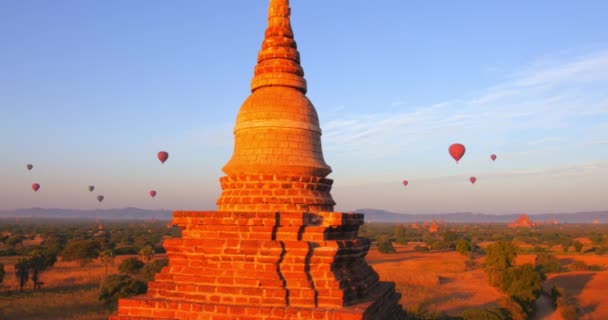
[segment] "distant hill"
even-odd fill
[[[7,211],[0,211],[0,218],[33,218],[56,219],[92,219],[115,220],[119,219],[126,220],[148,220],[152,219],[161,220],[170,220],[172,216],[172,211],[166,210],[150,210],[131,207],[115,209],[78,210],[70,209],[42,208],[35,208],[19,209]]]
[[[126,208],[112,209],[82,210],[47,208],[34,208],[0,211],[0,218],[19,218],[72,219],[93,219],[114,220],[118,219],[127,220],[148,220],[152,219],[169,221],[172,217],[172,210],[150,210],[131,207]],[[506,214],[491,214],[464,212],[433,214],[405,214],[376,209],[364,208],[353,212],[364,213],[366,222],[408,223],[430,221],[434,219],[438,222],[442,220],[446,222],[455,223],[511,223],[519,217],[522,213]],[[543,223],[557,220],[561,223],[593,223],[595,219],[600,223],[604,224],[608,223],[608,211],[598,211],[596,212],[556,213],[527,214],[530,219],[536,223]]]
[[[521,213],[507,214],[491,214],[464,212],[436,214],[404,214],[375,209],[358,209],[354,212],[365,213],[365,222],[391,222],[408,223],[430,221],[434,219],[438,221],[442,219],[446,222],[455,223],[511,223],[520,217]],[[556,213],[527,214],[530,219],[537,223],[543,223],[553,221],[558,221],[561,223],[592,223],[597,219],[598,223],[604,224],[608,223],[608,211],[597,211],[595,212]]]

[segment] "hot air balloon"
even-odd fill
[[[40,188],[40,184],[36,183],[35,183],[33,185],[32,183],[32,188],[36,193]]]
[[[154,190],[150,190],[149,193],[149,194],[153,199],[156,195],[158,193]]]
[[[407,186],[409,182],[407,181],[409,180],[403,180],[402,182],[403,186]]]
[[[457,163],[462,157],[465,153],[465,146],[459,143],[455,143],[455,144],[450,145],[449,150],[450,155],[455,159]]]
[[[33,166],[32,164],[27,164],[26,167],[28,170],[32,170]]]
[[[477,180],[476,177],[472,176],[469,178],[469,182],[470,180],[471,184],[474,184],[476,181]]]
[[[88,190],[91,192],[93,192],[95,188],[93,185],[89,185],[91,186],[88,186]]]
[[[104,200],[104,196],[102,195],[98,195],[97,198],[98,202],[102,202]]]
[[[163,163],[168,159],[169,155],[166,151],[160,151],[159,153],[158,151],[157,157],[161,162],[161,163],[165,164]]]
[[[496,154],[492,154],[490,157],[492,161],[495,161],[497,157]]]

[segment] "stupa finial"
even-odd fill
[[[251,90],[253,93],[256,89],[267,86],[283,86],[295,88],[305,93],[307,89],[306,80],[303,78],[304,72],[300,64],[300,57],[293,34],[290,21],[290,9],[288,0],[270,0],[268,15],[268,25],[265,33],[265,37],[258,55],[258,62],[254,71],[254,76],[251,83]]]

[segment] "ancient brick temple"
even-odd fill
[[[238,114],[235,129],[235,146],[233,156],[223,169],[226,175],[220,179],[223,192],[217,202],[220,211],[174,211],[172,221],[182,229],[182,238],[168,239],[163,243],[170,263],[150,282],[147,294],[119,301],[118,313],[110,319],[331,319],[405,319],[405,314],[398,303],[400,296],[395,290],[393,283],[380,282],[378,276],[364,260],[370,245],[369,240],[357,236],[358,228],[363,222],[363,214],[333,212],[334,202],[330,193],[333,181],[325,177],[332,171],[324,161],[321,145],[321,131],[315,108],[305,95],[307,86],[290,23],[289,0],[270,0],[267,27],[251,85],[251,94],[243,104]]]

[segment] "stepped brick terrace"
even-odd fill
[[[330,193],[333,181],[326,176],[332,172],[323,157],[318,116],[313,105],[306,96],[307,86],[291,26],[289,0],[270,0],[268,23],[251,85],[251,94],[239,109],[235,129],[235,148],[231,159],[223,168],[225,175],[220,181],[223,192],[217,202],[219,211],[174,211],[172,222],[182,230],[181,238],[168,239],[164,243],[169,262],[149,285],[148,294],[120,300],[117,315],[111,316],[111,320],[176,319],[334,319],[389,319],[405,319],[405,314],[398,302],[400,298],[392,283],[381,282],[377,274],[365,261],[370,245],[369,239],[358,237],[358,230],[365,220],[362,214],[333,212],[334,202]]]

